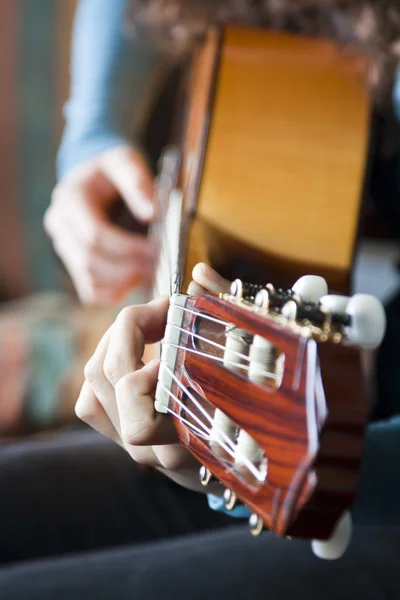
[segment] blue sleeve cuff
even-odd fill
[[[77,138],[71,139],[67,131],[67,134],[62,141],[57,156],[57,180],[61,179],[77,166],[95,156],[109,149],[119,146],[137,146],[137,144],[127,137],[117,134],[110,130],[105,129],[97,131],[92,131],[84,133]]]
[[[213,510],[224,513],[232,517],[245,519],[250,517],[250,512],[248,508],[244,506],[238,506],[232,510],[227,510],[225,506],[223,498],[215,495],[210,494],[206,497],[208,497],[208,501],[209,507]]]

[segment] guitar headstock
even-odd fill
[[[203,465],[200,474],[205,486],[213,477],[226,487],[225,504],[230,510],[238,503],[244,503],[252,513],[249,526],[256,535],[265,527],[280,536],[292,536],[313,539],[315,553],[326,558],[338,557],[347,545],[350,523],[346,512],[353,501],[363,449],[363,435],[367,420],[367,412],[360,349],[378,346],[385,331],[385,317],[381,303],[371,296],[357,295],[351,298],[328,295],[326,281],[319,277],[307,276],[302,278],[288,291],[246,285],[237,280],[231,285],[231,293],[219,296],[208,294],[194,298],[179,293],[171,298],[156,397],[156,410],[171,413],[180,439]]]

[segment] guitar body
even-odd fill
[[[326,277],[335,291],[348,293],[369,149],[370,103],[367,79],[367,60],[353,52],[340,50],[330,42],[251,28],[235,27],[211,31],[205,44],[192,61],[179,110],[181,169],[177,185],[182,190],[185,219],[191,223],[190,240],[187,246],[186,281],[190,280],[191,268],[200,260],[208,262],[228,278],[242,277],[254,283],[271,279],[278,285],[288,286],[300,275],[310,272]]]

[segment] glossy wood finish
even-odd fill
[[[194,57],[188,77],[185,99],[188,103],[183,134],[181,144],[182,148],[182,169],[179,184],[185,195],[185,202],[189,212],[194,212],[196,205],[196,198],[207,138],[210,115],[212,107],[221,41],[220,33],[216,30],[212,29],[204,46],[198,54]]]
[[[268,528],[280,535],[325,539],[329,536],[338,518],[353,500],[362,452],[363,433],[366,422],[366,405],[364,396],[359,353],[355,348],[330,343],[321,343],[300,336],[265,317],[213,296],[205,295],[196,300],[188,298],[187,307],[197,312],[211,315],[269,339],[285,354],[285,370],[281,386],[277,391],[270,391],[249,381],[247,377],[230,371],[211,359],[190,352],[194,342],[186,333],[182,333],[180,343],[190,351],[179,350],[176,375],[186,386],[194,389],[214,406],[222,410],[241,428],[245,429],[260,445],[268,459],[268,470],[266,482],[261,484],[238,477],[231,469],[227,470],[205,441],[200,439],[175,417],[174,421],[181,441],[225,485],[234,491],[247,506],[261,517]],[[187,312],[183,328],[190,332],[196,328],[196,315]],[[173,393],[184,402],[181,389],[175,383]],[[176,404],[173,409],[179,413],[180,407]]]
[[[196,85],[191,100],[196,107],[196,123],[203,109],[203,118],[209,126],[207,140],[203,138],[204,130],[197,128],[197,141],[194,148],[206,142],[204,166],[202,170],[194,227],[197,233],[191,245],[191,253],[202,247],[201,260],[224,254],[224,244],[217,248],[219,236],[233,240],[245,250],[258,252],[274,270],[282,263],[294,272],[333,273],[337,282],[334,288],[344,290],[352,264],[369,142],[369,114],[370,104],[366,74],[366,61],[356,54],[340,53],[330,42],[241,27],[228,27],[224,32],[220,57],[217,62],[210,57],[218,52],[218,44],[209,42],[194,69],[194,81],[207,81],[207,86]],[[205,111],[204,90],[210,91],[211,65],[218,79],[211,112]]]
[[[196,211],[198,192],[202,174],[204,156],[205,152],[218,72],[221,43],[221,32],[215,29],[211,29],[204,47],[195,55],[187,76],[186,91],[183,101],[186,105],[187,114],[183,122],[183,132],[181,137],[182,167],[178,184],[183,193],[184,201],[183,207],[184,215],[184,226],[186,223],[186,261],[185,268],[186,276],[185,287],[189,284],[192,268],[199,262],[208,262],[208,237],[203,223],[199,220],[193,218]]]

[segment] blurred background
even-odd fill
[[[62,271],[50,250],[49,243],[43,234],[42,215],[47,206],[54,181],[54,160],[63,125],[62,108],[68,93],[68,61],[71,26],[76,0],[3,0],[0,6],[0,32],[2,48],[0,63],[1,91],[0,115],[1,187],[2,192],[1,235],[1,266],[0,291],[2,300],[20,297],[32,292],[59,289],[65,284]]]
[[[43,215],[50,201],[51,192],[55,182],[55,158],[63,126],[62,108],[68,94],[68,71],[70,36],[76,0],[0,0],[0,38],[2,46],[0,56],[0,299],[0,436],[4,442],[11,437],[53,431],[62,426],[79,427],[72,411],[79,392],[85,361],[112,317],[110,312],[80,307],[63,268],[55,256],[43,229]],[[367,216],[357,257],[353,291],[372,293],[386,301],[397,293],[399,282],[397,264],[399,257],[399,240],[385,222],[377,217],[372,207],[368,207]],[[382,131],[388,126],[385,120]]]
[[[43,229],[43,215],[49,203],[55,180],[55,158],[63,127],[62,109],[68,95],[69,77],[69,47],[76,0],[2,0],[0,4],[0,91],[0,301],[0,434],[3,438],[55,428],[61,424],[76,423],[72,408],[81,384],[83,364],[97,337],[92,338],[89,330],[104,331],[103,318],[108,318],[103,311],[90,310],[93,321],[87,318],[87,310],[78,305],[72,286]]]

